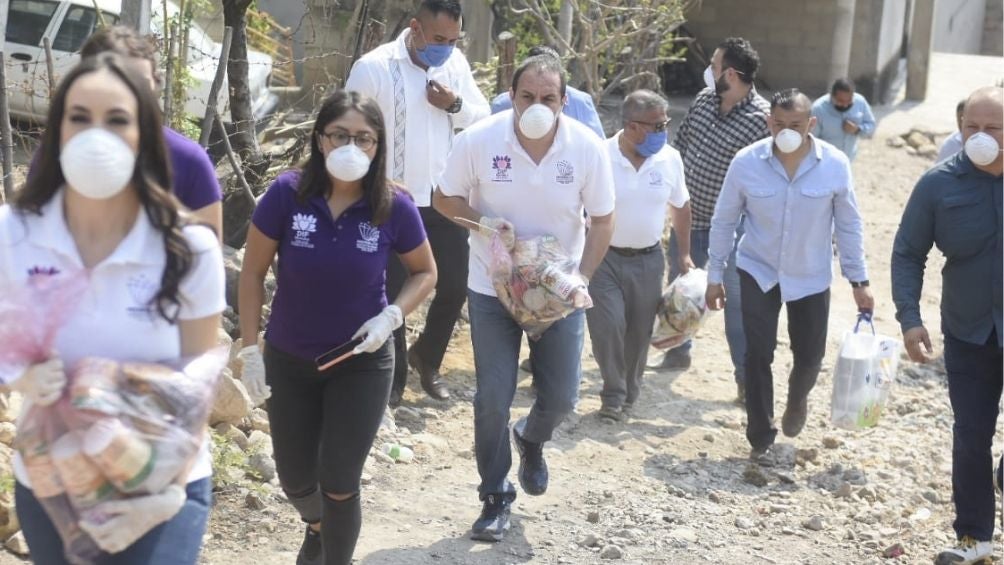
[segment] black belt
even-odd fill
[[[657,243],[645,248],[626,248],[610,246],[609,249],[614,252],[625,257],[629,257],[648,254],[660,249],[661,245]]]

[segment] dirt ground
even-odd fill
[[[512,529],[500,544],[471,542],[466,535],[481,507],[476,494],[478,476],[473,455],[473,360],[466,326],[454,336],[443,368],[454,397],[445,403],[428,400],[413,381],[395,418],[397,429],[381,433],[413,447],[417,457],[409,464],[393,464],[371,456],[364,478],[362,531],[355,558],[362,565],[451,564],[584,564],[614,561],[635,564],[713,563],[718,564],[797,564],[930,563],[935,552],[952,541],[951,464],[951,412],[943,375],[903,360],[888,410],[877,427],[857,433],[838,429],[829,424],[830,373],[843,333],[852,327],[856,311],[848,285],[840,278],[833,287],[828,348],[823,374],[810,397],[810,420],[799,438],[780,438],[776,465],[755,472],[748,466],[743,409],[734,403],[735,392],[721,315],[712,318],[697,339],[693,367],[685,372],[648,371],[633,419],[613,425],[596,418],[601,380],[586,341],[579,406],[544,450],[552,473],[548,493],[538,498],[520,493],[514,505]],[[876,306],[876,330],[899,337],[890,293],[889,262],[893,236],[910,189],[931,162],[887,145],[882,124],[875,139],[864,141],[854,168],[857,195],[865,221],[866,248]],[[206,565],[292,565],[302,537],[302,523],[274,488],[261,509],[249,508],[244,490],[218,492],[201,560]],[[935,251],[929,259],[923,306],[926,323],[941,350],[938,309],[942,259]],[[775,362],[775,414],[783,413],[790,353],[782,332]],[[513,419],[526,414],[533,400],[528,379],[522,379],[512,411]],[[887,559],[881,555],[900,543],[903,555]],[[0,555],[0,564],[21,562],[7,553]]]
[[[355,557],[360,564],[430,564],[595,563],[614,558],[626,563],[774,563],[835,564],[884,562],[882,552],[899,542],[905,552],[895,563],[929,563],[934,553],[953,539],[950,479],[951,413],[943,377],[932,371],[915,370],[904,360],[888,413],[876,428],[859,432],[840,431],[829,424],[830,373],[843,332],[851,327],[856,311],[848,286],[841,280],[834,285],[826,366],[810,399],[811,418],[798,439],[781,438],[777,466],[762,473],[767,484],[749,476],[743,410],[732,402],[735,395],[721,315],[712,319],[697,340],[693,368],[685,372],[648,371],[634,418],[614,426],[598,419],[600,377],[586,345],[579,407],[544,450],[551,470],[550,490],[542,497],[519,496],[514,506],[513,527],[501,544],[470,542],[466,533],[481,508],[476,496],[478,477],[472,451],[473,366],[467,329],[456,334],[443,367],[455,399],[441,404],[410,388],[396,417],[397,431],[388,435],[415,446],[416,458],[411,464],[390,464],[371,458],[363,491],[364,524]],[[889,285],[889,256],[900,213],[913,184],[931,162],[887,146],[881,134],[864,144],[854,167],[858,196],[865,221],[868,262],[877,303],[876,321],[878,332],[898,337]],[[303,533],[290,506],[272,497],[263,511],[246,509],[244,492],[219,493],[202,562],[213,565],[293,563]],[[941,256],[931,255],[925,289],[924,318],[933,335],[938,327]],[[775,361],[776,414],[783,412],[785,376],[792,360],[783,335]],[[512,412],[513,419],[527,413],[533,399],[528,379],[522,380]]]

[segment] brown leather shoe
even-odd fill
[[[445,384],[440,380],[440,376],[437,371],[430,368],[423,362],[414,349],[409,349],[407,356],[408,364],[419,373],[421,386],[426,393],[431,397],[438,400],[448,400],[451,394]]]

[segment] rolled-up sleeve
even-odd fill
[[[923,325],[920,309],[920,301],[927,258],[934,243],[934,205],[923,181],[915,187],[908,201],[895,237],[891,262],[891,278],[893,299],[896,309],[896,317],[903,331]]]
[[[736,229],[739,223],[745,204],[741,180],[742,159],[735,159],[731,163],[727,172],[712,216],[709,237],[708,262],[707,266],[709,284],[721,284],[728,257],[734,246]]]
[[[446,165],[437,182],[438,188],[446,197],[461,197],[469,202],[472,189],[476,183],[476,176],[473,169],[469,136],[468,132],[462,132],[455,138],[453,146],[447,157]]]

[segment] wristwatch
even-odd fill
[[[452,114],[458,113],[461,109],[463,101],[460,95],[457,95],[453,103],[445,109],[445,112]]]
[[[867,279],[865,280],[856,282],[852,281],[850,283],[851,287],[854,288],[858,288],[869,287],[870,283]]]

